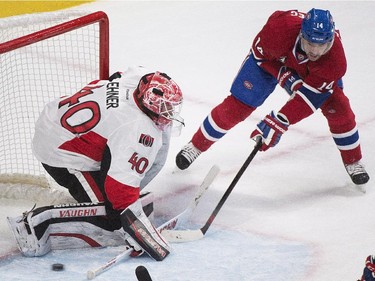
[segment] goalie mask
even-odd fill
[[[181,91],[179,87],[170,77],[163,73],[156,72],[154,73],[147,74],[141,78],[137,88],[134,93],[135,100],[138,106],[145,114],[151,118],[159,129],[163,130],[175,120],[178,126],[184,125],[183,118],[181,118],[179,114],[181,109],[183,99]]]

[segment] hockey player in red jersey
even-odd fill
[[[176,156],[176,164],[181,169],[186,169],[203,152],[210,148],[212,144],[219,140],[232,128],[240,122],[246,119],[257,107],[261,106],[278,84],[286,90],[291,97],[279,110],[270,112],[257,126],[251,134],[252,140],[261,135],[263,142],[260,151],[265,151],[278,143],[282,135],[292,125],[311,115],[320,109],[327,120],[334,141],[340,153],[345,167],[353,182],[358,185],[368,183],[369,176],[361,162],[362,157],[358,131],[354,115],[349,102],[343,91],[343,84],[342,79],[346,71],[346,59],[339,32],[335,28],[333,19],[329,11],[317,9],[312,9],[307,14],[294,10],[274,12],[254,40],[250,52],[244,61],[231,87],[231,94],[220,104],[213,109],[193,136],[191,140]]]
[[[147,216],[149,212],[142,206],[150,206],[148,196],[140,197],[140,192],[155,176],[165,164],[173,124],[182,125],[183,121],[179,114],[183,99],[179,86],[165,73],[148,71],[142,67],[133,67],[122,73],[116,73],[108,80],[93,81],[81,90],[70,96],[64,96],[46,105],[37,122],[33,142],[33,153],[56,182],[67,189],[78,204],[68,204],[42,207],[32,210],[17,218],[7,218],[22,253],[27,256],[38,256],[46,254],[51,249],[77,248],[87,246],[112,246],[127,243],[140,253],[144,251],[156,260],[162,260],[169,254],[170,246],[154,228]]]
[[[374,255],[370,255],[366,258],[365,262],[365,266],[363,270],[363,274],[360,280],[357,281],[375,281],[375,257]]]

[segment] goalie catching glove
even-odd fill
[[[274,147],[279,141],[283,133],[288,130],[289,123],[286,117],[279,113],[275,114],[273,110],[270,114],[265,117],[262,121],[257,124],[257,127],[251,134],[250,138],[256,140],[258,136],[261,136],[263,140],[263,143],[260,149],[262,151],[267,151],[270,147]]]
[[[158,231],[154,228],[149,220],[145,214],[139,201],[137,201],[121,212],[121,221],[124,231],[130,236],[126,238],[127,242],[133,247],[136,252],[140,252],[144,251],[151,257],[157,261],[162,261],[170,252],[170,246],[164,239]]]

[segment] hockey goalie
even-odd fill
[[[151,72],[142,67],[132,67],[122,73],[117,72],[107,80],[93,81],[77,93],[57,99],[46,105],[37,122],[33,142],[33,153],[56,182],[67,189],[78,204],[57,205],[35,208],[15,218],[8,218],[9,225],[16,239],[20,251],[26,256],[43,256],[51,250],[72,248],[114,246],[126,244],[133,248],[135,256],[144,252],[157,261],[163,260],[170,253],[170,246],[153,225],[151,219],[153,209],[151,193],[141,193],[142,189],[156,176],[165,164],[172,130],[183,125],[183,120],[179,115],[183,99],[179,86],[167,75],[158,71]]]

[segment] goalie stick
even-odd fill
[[[165,223],[158,227],[159,232],[163,234],[165,230],[178,228],[177,227],[182,224],[180,223],[186,221],[191,215],[200,201],[200,199],[212,183],[220,171],[220,168],[215,165],[211,167],[211,168],[207,175],[205,177],[199,188],[196,193],[193,199],[185,210],[173,219]]]
[[[194,210],[198,204],[201,198],[205,192],[209,187],[216,177],[220,170],[218,166],[214,165],[210,170],[204,179],[195,195],[193,199],[188,206],[184,211],[168,221],[157,228],[158,231],[163,232],[163,236],[165,230],[169,229],[173,229],[182,221],[187,219]],[[129,248],[127,247],[125,251],[114,257],[98,268],[87,271],[87,279],[91,280],[95,278],[95,277],[111,268],[118,263],[129,258],[134,248]]]
[[[145,267],[141,265],[136,268],[135,273],[138,280],[139,281],[152,281],[152,279],[146,267]]]
[[[228,188],[215,208],[212,213],[209,217],[204,226],[199,229],[191,230],[177,230],[171,229],[163,231],[163,237],[170,242],[187,242],[197,240],[203,238],[209,228],[220,210],[232,191],[244,172],[247,168],[259,150],[262,144],[262,137],[257,137],[256,143],[252,151],[240,169]]]

